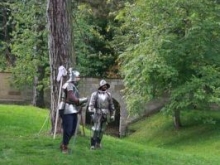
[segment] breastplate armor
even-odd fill
[[[99,109],[109,109],[109,100],[108,95],[105,91],[105,93],[98,94],[97,105]]]

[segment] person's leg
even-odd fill
[[[100,124],[101,115],[95,114],[96,116],[95,115],[95,120],[93,121],[94,123],[92,129],[91,145],[90,149],[95,149],[95,147],[98,135],[99,135],[100,127],[101,122]]]
[[[91,149],[95,149],[96,140],[98,135],[98,132],[96,128],[97,128],[98,123],[94,123],[94,124],[92,128],[92,133],[90,145],[91,145],[90,148]]]
[[[75,131],[77,131],[76,128],[77,130],[76,126],[77,127],[78,118],[77,113],[73,114],[72,115],[72,119],[71,123],[72,121],[71,126],[72,124],[72,129],[71,136],[74,136],[75,135]]]
[[[69,115],[63,115],[63,137],[62,152],[66,153],[64,152],[68,152],[68,147],[69,141],[72,135],[71,136],[72,130],[72,128],[73,118],[71,114],[67,114]]]
[[[103,135],[105,132],[107,124],[107,121],[105,121],[101,123],[101,127],[98,135],[96,141],[96,148],[101,148],[101,143],[103,136]]]

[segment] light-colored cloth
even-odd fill
[[[58,68],[58,72],[57,79],[56,79],[58,83],[61,79],[63,77],[61,76],[66,76],[67,75],[67,71],[63,65],[62,65]]]

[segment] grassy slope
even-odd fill
[[[58,149],[61,137],[59,136],[53,141],[52,136],[47,134],[50,128],[49,123],[46,123],[41,132],[39,133],[44,122],[48,115],[48,111],[32,107],[33,106],[20,106],[0,105],[0,165],[19,165],[23,164],[28,165],[65,165],[69,164],[80,165],[144,165],[198,165],[219,165],[220,159],[217,155],[220,149],[218,139],[220,135],[219,130],[219,124],[213,125],[200,125],[198,121],[196,126],[190,126],[190,123],[182,130],[178,132],[172,129],[172,125],[170,121],[163,116],[159,114],[152,117],[147,120],[136,123],[132,127],[132,129],[137,131],[125,139],[119,139],[108,136],[105,136],[103,141],[104,145],[102,150],[92,151],[89,150],[89,137],[90,133],[87,129],[86,137],[78,136],[75,144],[73,140],[72,140],[70,145],[73,150],[72,154],[64,155]]]
[[[127,139],[133,142],[154,147],[167,149],[183,153],[187,153],[199,155],[205,157],[213,157],[220,154],[220,111],[212,111],[208,113],[196,111],[191,112],[186,114],[183,114],[182,118],[182,122],[183,126],[180,130],[175,130],[173,126],[172,119],[161,114],[157,114],[151,117],[138,122],[130,126],[130,130],[135,132],[130,135]]]

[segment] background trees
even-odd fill
[[[118,22],[114,19],[117,13],[124,5],[125,0],[123,0],[115,1],[117,0],[109,1],[106,0],[98,1],[82,0],[78,5],[78,10],[76,10],[75,16],[76,22],[74,30],[75,38],[75,45],[77,57],[77,62],[78,66],[85,76],[102,77],[120,77],[117,59],[118,55],[114,47],[113,41],[116,34],[115,31],[119,26]]]
[[[0,70],[6,70],[8,66],[10,66],[14,64],[14,60],[15,60],[14,56],[11,54],[10,49],[10,41],[11,37],[10,34],[12,31],[12,20],[10,16],[11,13],[10,4],[11,1],[2,0],[0,4],[0,54],[2,54],[0,61]]]
[[[53,123],[54,112],[57,106],[58,86],[56,81],[57,69],[62,64],[67,68],[70,66],[78,69],[84,76],[100,76],[107,77],[117,75],[117,67],[116,69],[116,73],[112,72],[114,66],[118,66],[115,61],[117,57],[107,40],[112,40],[111,32],[112,30],[107,29],[108,23],[108,16],[111,10],[101,10],[101,14],[96,11],[100,9],[107,9],[110,4],[105,1],[101,4],[103,8],[99,6],[95,6],[91,3],[86,1],[79,4],[75,1],[65,1],[64,3],[53,1],[48,1],[48,20],[50,33],[49,43],[50,59],[48,55],[47,30],[46,14],[45,14],[47,0],[42,0],[37,2],[32,0],[28,1],[14,1],[13,0],[0,2],[1,6],[0,22],[3,26],[0,30],[1,36],[1,51],[5,58],[3,58],[0,67],[3,71],[6,69],[14,74],[13,85],[25,90],[30,87],[34,87],[33,105],[41,107],[45,107],[44,98],[44,90],[51,87],[51,114],[52,122]],[[92,12],[88,13],[86,9],[90,8]],[[72,32],[74,29],[74,38]],[[77,53],[77,61],[75,58]],[[48,69],[50,65],[52,69]],[[50,86],[49,79],[52,85]],[[8,63],[5,62],[7,58]]]
[[[46,19],[46,0],[36,2],[32,0],[28,1],[2,1],[0,4],[0,24],[2,25],[0,29],[0,50],[4,57],[0,63],[1,70],[7,69],[13,71],[16,84],[20,87],[35,84],[35,97],[33,99],[33,104],[39,106],[45,106],[42,101],[44,89],[49,88],[49,73],[52,73],[51,82],[56,76],[56,72],[60,64],[76,67],[84,76],[101,77],[120,77],[119,69],[122,68],[122,74],[125,84],[125,95],[129,109],[134,112],[139,112],[145,108],[146,102],[152,99],[165,95],[170,98],[169,102],[164,109],[164,112],[174,115],[175,127],[181,127],[180,115],[182,110],[196,109],[203,110],[210,109],[210,105],[219,101],[219,65],[220,61],[219,56],[219,43],[220,39],[219,34],[219,2],[214,0],[196,0],[187,2],[183,0],[158,0],[154,1],[140,0],[134,2],[125,0],[115,1],[92,1],[88,0],[69,2],[68,9],[69,11],[66,22],[52,19],[49,25],[55,25],[53,21],[59,22],[56,28],[61,29],[69,28],[66,34],[62,33],[58,34],[57,29],[50,27],[52,32],[57,33],[57,38],[50,38],[49,47],[55,52],[50,52],[50,59],[53,61],[49,61],[47,40]],[[62,7],[58,9],[59,1],[51,0],[55,11],[64,12]],[[48,68],[51,63],[55,63],[50,71]],[[72,38],[72,30],[75,34]],[[52,86],[57,85],[54,81]],[[48,17],[56,14],[52,13]],[[62,41],[67,41],[65,45]],[[58,94],[54,91],[53,95]],[[53,109],[57,105],[53,105]]]
[[[46,20],[45,12],[46,8],[46,0],[35,1],[31,0],[29,1],[19,1],[11,2],[9,6],[11,11],[10,15],[12,32],[8,34],[11,36],[10,43],[10,52],[14,57],[14,63],[13,67],[10,67],[10,71],[14,74],[13,85],[19,88],[26,89],[29,87],[33,87],[34,94],[33,97],[33,105],[40,107],[45,107],[44,98],[44,91],[48,84],[48,78],[49,74],[47,70],[49,63],[48,51],[46,43],[47,43]]]
[[[177,129],[181,126],[180,115],[180,111],[192,109],[206,110],[210,109],[210,104],[219,102],[219,90],[220,80],[219,74],[220,70],[219,65],[220,60],[219,56],[220,50],[218,45],[220,40],[219,17],[219,5],[214,1],[206,0],[186,1],[182,0],[174,1],[159,0],[155,1],[139,0],[137,3],[130,5],[118,16],[118,19],[123,18],[124,24],[123,29],[126,34],[123,38],[125,42],[130,41],[125,51],[120,57],[122,65],[126,89],[126,98],[130,109],[139,111],[144,108],[146,101],[161,96],[166,92],[170,98],[169,103],[165,106],[164,111],[169,113],[174,114],[174,123]]]

